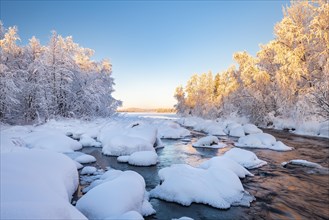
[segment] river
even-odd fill
[[[196,219],[329,219],[329,176],[328,172],[320,172],[317,169],[288,164],[285,168],[280,163],[294,159],[304,159],[309,161],[318,163],[327,168],[329,167],[329,139],[296,135],[283,131],[269,130],[267,129],[263,131],[273,135],[279,140],[290,146],[296,148],[292,151],[286,152],[278,152],[270,150],[254,149],[246,149],[253,151],[259,158],[268,162],[268,164],[260,168],[250,170],[255,176],[242,179],[243,187],[254,196],[256,200],[251,203],[251,207],[232,207],[227,210],[216,209],[206,205],[193,203],[191,206],[187,207],[153,198],[150,201],[157,213],[145,219],[167,219],[178,218],[182,216],[186,216]],[[155,187],[160,181],[157,172],[162,168],[179,163],[185,163],[195,166],[208,159],[222,154],[229,149],[201,149],[192,147],[191,142],[203,135],[199,133],[193,133],[192,138],[177,140],[163,140],[165,147],[157,150],[159,158],[159,162],[156,166],[146,167],[137,167],[129,165],[125,163],[118,163],[115,157],[104,156],[99,148],[88,147],[82,149],[82,152],[95,156],[97,160],[96,166],[104,169],[108,167],[121,170],[132,170],[137,172],[144,177],[148,191]],[[236,139],[228,137],[220,137],[230,145]]]

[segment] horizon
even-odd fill
[[[274,38],[273,31],[274,25],[282,19],[282,7],[288,5],[289,1],[274,1],[269,2],[249,1],[245,2],[237,1],[230,2],[224,1],[180,1],[176,2],[170,1],[151,2],[137,1],[108,2],[100,1],[95,2],[89,1],[78,2],[72,1],[67,2],[11,1],[1,1],[1,19],[6,27],[17,25],[22,44],[26,44],[32,36],[36,36],[42,44],[47,44],[52,29],[62,36],[73,36],[74,41],[80,45],[95,50],[94,60],[109,58],[113,66],[113,75],[116,84],[113,96],[123,101],[123,108],[172,108],[176,102],[173,96],[177,86],[186,84],[187,80],[195,73],[211,72],[215,74],[226,69],[233,63],[232,56],[235,51],[247,51],[254,56],[259,49],[259,44],[264,44]]]

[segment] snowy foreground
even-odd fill
[[[209,121],[196,118],[185,118],[174,120],[118,116],[111,119],[99,119],[91,122],[76,120],[51,121],[39,126],[1,126],[1,219],[37,219],[141,219],[156,212],[149,201],[149,198],[157,198],[187,206],[193,203],[203,203],[219,209],[226,209],[236,205],[249,206],[254,197],[245,191],[240,179],[248,177],[252,178],[253,174],[247,170],[258,168],[268,163],[260,159],[252,152],[238,147],[249,148],[260,148],[279,151],[294,150],[252,124],[227,121]],[[181,125],[209,134],[192,143],[193,147],[214,148],[228,148],[223,155],[214,157],[204,161],[195,167],[187,164],[174,164],[169,167],[162,168],[158,173],[161,183],[147,193],[145,182],[141,175],[133,171],[122,171],[109,168],[106,172],[91,165],[96,162],[96,158],[78,151],[84,147],[90,147],[101,148],[102,154],[110,156],[117,156],[118,162],[127,163],[134,166],[155,166],[158,162],[157,149],[164,147],[161,139],[165,138],[174,139],[182,139],[191,135],[190,131]],[[77,202],[75,206],[71,205],[71,199],[79,184],[78,169],[82,180],[90,185],[83,189],[84,194]],[[236,147],[232,147],[221,141],[222,134],[237,137]],[[316,166],[302,161],[304,165]],[[295,161],[289,163],[301,163]]]

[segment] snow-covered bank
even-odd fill
[[[61,154],[43,150],[26,150],[21,152],[1,153],[1,203],[1,219],[86,219],[86,217],[82,214],[73,206],[70,203],[72,195],[78,187],[78,175],[76,167],[72,160]]]
[[[235,137],[242,137],[247,135],[254,134],[262,133],[263,131],[259,128],[253,124],[250,124],[248,119],[241,117],[234,116],[227,118],[219,118],[215,120],[208,120],[197,117],[183,117],[177,120],[177,122],[184,126],[189,127],[196,131],[200,131],[210,135],[215,135],[219,136],[223,135],[227,135]],[[324,137],[329,138],[329,121],[321,122],[316,120],[306,121],[298,121],[290,119],[276,117],[272,117],[273,125],[264,128],[273,128],[279,130],[288,130],[293,133],[301,135],[308,135],[313,136]]]
[[[131,216],[131,211],[136,212],[139,214],[134,213],[133,217],[141,218],[139,215],[147,216],[156,213],[152,206],[148,201],[148,195],[145,189],[145,182],[142,176],[133,171],[124,171],[126,172],[119,171],[115,172],[111,171],[108,173],[103,174],[102,182],[88,191],[84,196],[79,199],[76,206],[82,213],[86,215],[88,219],[125,219],[129,216]]]
[[[275,117],[277,118],[273,118],[273,128],[279,130],[288,130],[293,133],[301,135],[305,135],[323,137],[329,138],[329,121],[327,121],[321,122],[317,120],[303,121],[298,121],[290,119]]]

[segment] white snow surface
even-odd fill
[[[162,183],[149,192],[151,197],[162,199],[171,202],[176,202],[185,206],[189,206],[193,202],[206,204],[216,208],[225,209],[229,208],[233,204],[242,204],[248,206],[252,200],[250,197],[247,197],[239,178],[234,172],[228,169],[214,168],[205,169],[195,168],[186,164],[177,164],[161,169],[158,174]]]
[[[212,168],[220,170],[223,169],[228,169],[234,172],[237,176],[241,178],[245,178],[245,176],[253,176],[253,174],[252,174],[241,165],[228,157],[221,156],[217,156],[205,161],[198,166],[199,168],[206,169]]]
[[[141,151],[133,153],[131,155],[127,156],[120,156],[116,159],[120,162],[127,162],[131,165],[138,166],[148,166],[155,165],[157,162],[158,156],[156,152],[154,151]]]
[[[153,126],[154,124],[157,128],[158,132],[158,137],[160,138],[177,139],[186,137],[191,135],[190,131],[185,128],[182,127],[178,124],[174,122],[170,121],[160,121],[156,123],[154,121]]]
[[[125,155],[129,155],[135,152],[142,151],[154,151],[154,146],[157,142],[157,129],[149,124],[141,122],[135,122],[128,125],[122,124],[110,124],[103,128],[99,134],[98,139],[102,142],[103,146],[102,150],[103,154],[108,155],[118,156]]]
[[[260,167],[267,164],[267,162],[259,159],[258,158],[253,152],[238,148],[233,148],[223,154],[223,157],[226,157],[232,160],[233,160],[244,167],[248,169],[252,169]]]
[[[294,159],[296,160],[291,160],[287,162],[283,162],[282,165],[285,166],[287,164],[299,165],[308,167],[312,168],[323,169],[327,169],[325,168],[319,164],[317,163],[311,162],[306,160],[300,159]]]
[[[201,138],[196,142],[191,145],[194,147],[211,147],[211,145],[217,145],[219,143],[219,139],[215,136],[206,136]]]
[[[174,220],[193,220],[195,219],[188,217],[184,216],[177,219],[178,218],[171,219]]]
[[[91,166],[86,166],[81,170],[80,174],[83,175],[93,175],[97,170],[95,167]]]
[[[24,142],[25,142],[27,147],[29,148],[44,149],[62,153],[65,152],[72,152],[75,150],[79,150],[83,147],[82,146],[78,141],[74,140],[59,132],[57,132],[53,130],[44,130],[42,131],[38,131],[32,132],[23,137]]]
[[[86,134],[82,134],[80,137],[80,138],[79,142],[81,143],[83,147],[101,147],[101,143],[96,141],[95,139],[90,136]]]
[[[75,163],[64,155],[54,152],[39,150],[28,150],[21,152],[1,153],[1,186],[0,219],[86,219],[86,217],[78,211],[75,207],[70,204],[71,197],[78,185],[78,175]]]
[[[263,133],[263,131],[256,126],[256,125],[248,123],[248,124],[243,125],[243,128],[246,135],[250,134]]]
[[[294,149],[292,148],[287,146],[283,143],[280,141],[276,141],[275,137],[269,134],[265,133],[255,133],[257,134],[252,134],[242,137],[241,136],[236,144],[235,142],[235,146],[239,147],[243,147],[260,148],[269,149],[279,151],[288,151]]]
[[[79,156],[74,159],[76,161],[79,163],[89,163],[96,162],[96,158],[94,156],[85,154],[80,156]]]
[[[113,173],[107,174],[108,176],[107,180],[91,189],[77,201],[76,207],[89,219],[112,219],[125,214],[130,211],[135,211],[144,216],[146,216],[156,213],[152,206],[148,201],[148,195],[145,189],[145,182],[142,176],[133,171],[125,171],[123,172],[116,172],[114,176]]]

